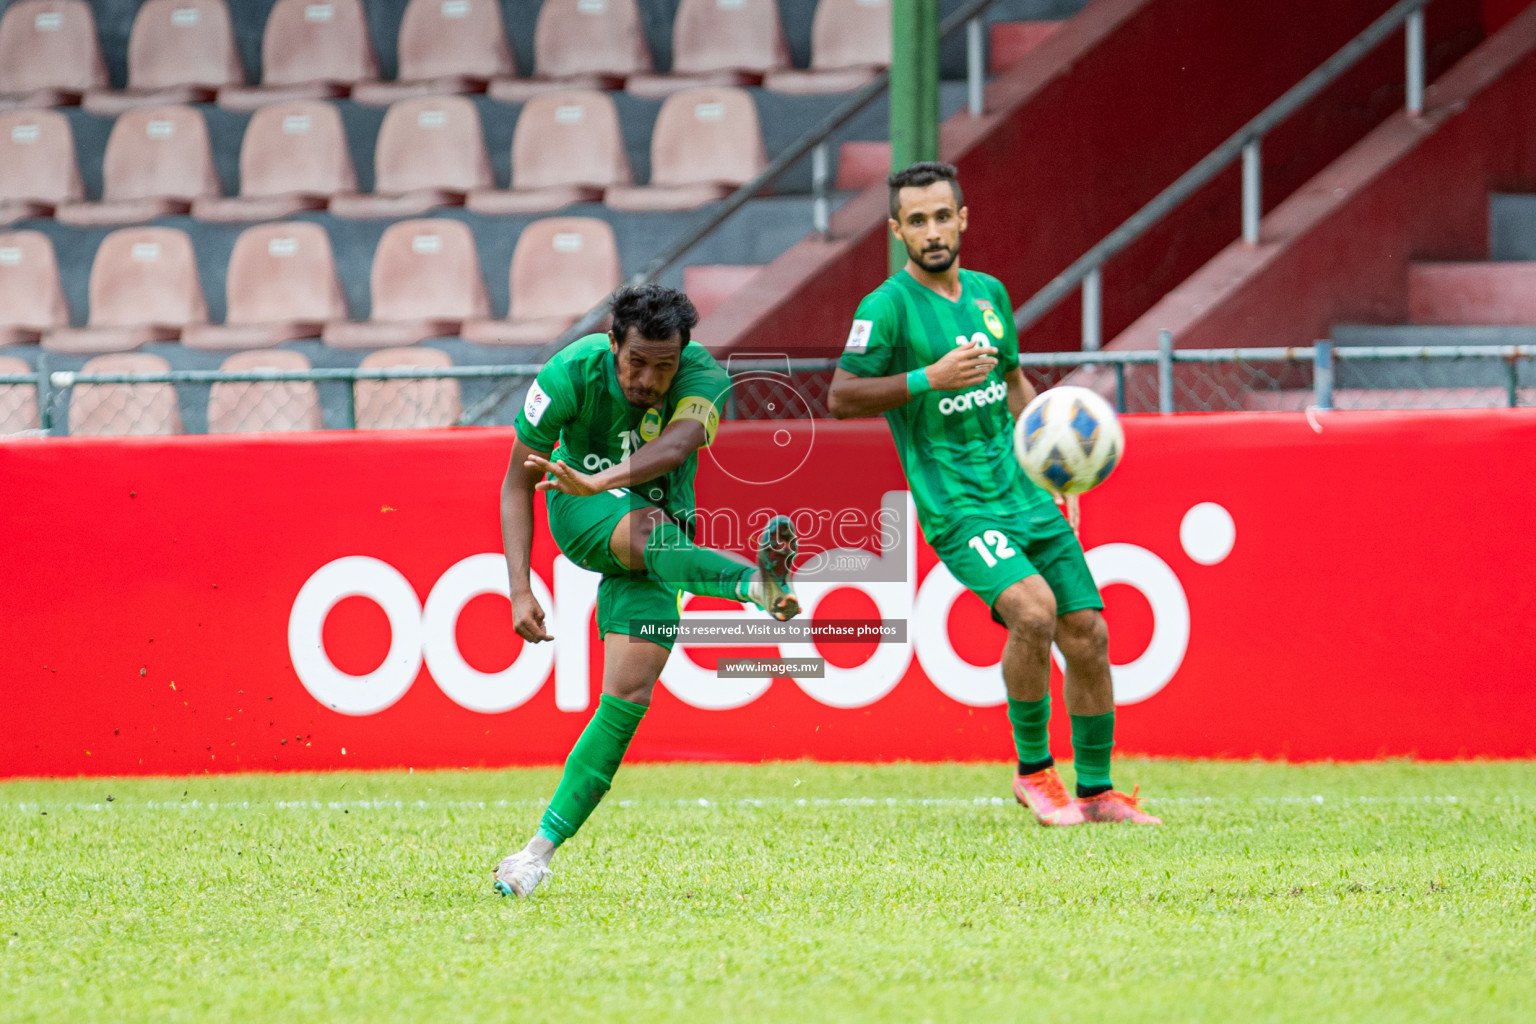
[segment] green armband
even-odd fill
[[[911,371],[906,375],[906,379],[909,395],[913,397],[932,390],[932,386],[926,374],[926,368],[919,368]]]

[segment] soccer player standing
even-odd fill
[[[790,580],[797,539],[787,517],[772,517],[758,541],[757,565],[694,544],[694,481],[698,449],[712,443],[729,378],[707,351],[689,339],[698,314],[685,294],[656,284],[617,291],[611,300],[612,330],[573,341],[541,369],[516,420],[516,439],[501,492],[501,517],[515,631],[528,643],[552,641],[529,583],[534,492],[545,492],[549,527],[562,552],[578,565],[603,574],[597,596],[597,623],[604,645],[602,694],[598,708],[569,755],[564,772],[534,837],[523,850],[502,860],[494,875],[500,893],[527,896],[543,882],[555,849],[574,835],[603,797],[646,710],[673,645],[669,635],[639,637],[634,622],[674,624],[679,620],[679,591],[755,603],[780,620],[800,611]]]
[[[861,302],[830,390],[830,411],[838,419],[883,414],[889,423],[925,535],[947,568],[986,603],[1008,632],[1001,662],[1018,762],[1013,791],[1044,826],[1105,822],[1161,823],[1139,809],[1136,797],[1113,790],[1109,768],[1114,734],[1114,706],[1103,605],[1072,528],[1042,489],[1027,478],[1014,457],[1011,442],[1014,419],[1036,395],[1018,364],[1018,342],[1007,292],[996,278],[959,267],[960,243],[968,218],[954,166],[924,161],[890,176],[890,231],[907,248],[907,264]],[[1048,735],[1050,657],[1053,640],[1065,658],[1065,696],[1070,718],[1076,773],[1076,800],[1068,795],[1051,758]]]

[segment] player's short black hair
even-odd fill
[[[691,300],[681,291],[653,283],[622,287],[611,295],[612,335],[619,345],[627,339],[630,327],[636,328],[641,336],[649,340],[664,341],[679,335],[684,346],[690,341],[692,328],[698,324],[699,315]]]
[[[950,164],[932,161],[915,163],[900,171],[893,173],[888,177],[890,214],[891,219],[900,219],[899,190],[906,187],[924,188],[938,181],[948,181],[952,190],[957,211],[964,203],[956,167]]]

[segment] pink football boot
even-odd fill
[[[1040,824],[1046,826],[1066,826],[1082,824],[1085,818],[1076,801],[1069,796],[1055,768],[1049,767],[1028,775],[1016,775],[1013,782],[1013,790],[1017,799],[1031,810]]]
[[[1162,825],[1161,820],[1142,811],[1136,795],[1139,786],[1129,795],[1118,791],[1110,790],[1092,797],[1080,798],[1076,801],[1083,820],[1090,823],[1129,823],[1143,825]]]

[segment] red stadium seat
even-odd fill
[[[346,301],[339,282],[330,240],[324,228],[315,223],[292,221],[249,227],[235,242],[226,273],[227,308],[224,325],[202,324],[185,327],[181,341],[187,348],[221,350],[251,349],[272,346],[288,340],[319,337],[326,323],[344,321],[347,315]]]
[[[533,79],[503,79],[490,83],[490,96],[507,103],[520,103],[539,93],[561,89],[620,89],[628,76],[650,72],[653,65],[637,0],[546,0],[541,6],[535,30],[535,66]]]
[[[361,0],[277,0],[268,16],[262,46],[263,79],[260,87],[230,86],[219,90],[218,103],[228,109],[249,110],[268,104],[298,99],[341,98],[348,94],[355,83],[378,79],[378,65],[369,36]]]
[[[471,100],[457,95],[404,100],[391,106],[385,116],[375,145],[375,185],[373,194],[338,196],[331,199],[330,210],[335,216],[353,218],[411,217],[436,207],[462,204],[469,190],[493,188],[494,183],[477,108]]]
[[[70,434],[84,436],[151,436],[181,434],[182,428],[178,399],[173,385],[166,383],[117,383],[113,384],[78,384],[71,391],[68,419]],[[170,371],[169,363],[160,356],[144,353],[116,353],[89,359],[82,368],[82,374],[156,374]]]
[[[195,198],[220,195],[220,186],[213,161],[206,124],[197,109],[186,106],[134,108],[117,119],[107,144],[103,161],[103,200],[98,203],[67,203],[59,205],[54,216],[63,223],[86,226],[141,223],[159,216],[188,212]]]
[[[783,34],[777,0],[680,0],[673,23],[673,62],[671,75],[635,75],[626,82],[626,91],[638,96],[659,97],[697,85],[760,85],[766,72],[790,67],[789,50]]]
[[[724,197],[762,170],[767,160],[754,102],[747,91],[728,87],[701,87],[674,94],[665,101],[656,121],[651,144],[651,183],[646,186],[618,186],[608,189],[604,201],[613,208],[628,210],[688,209]]]
[[[889,141],[847,141],[839,146],[837,169],[833,188],[838,191],[859,191],[878,183],[883,185],[890,171],[891,158]]]
[[[0,233],[0,345],[35,343],[49,330],[69,327],[70,313],[63,291],[54,248],[48,236],[38,231],[25,230]]]
[[[1536,261],[1504,261],[1500,262],[1427,262],[1410,264],[1408,270],[1408,305],[1411,322],[1419,324],[1466,325],[1536,325]]]
[[[529,99],[519,114],[511,147],[512,188],[508,190],[479,189],[469,194],[465,205],[478,212],[496,215],[539,213],[555,210],[572,203],[601,200],[605,187],[631,183],[630,167],[614,101],[606,93],[589,90],[552,92]]]
[[[356,193],[357,181],[340,114],[335,106],[325,101],[301,100],[260,108],[251,118],[242,141],[240,157],[240,197],[209,196],[194,200],[191,213],[198,219],[217,222],[273,220],[304,210],[323,209],[334,196]]]
[[[41,425],[35,384],[0,384],[0,437],[40,429]],[[16,375],[33,373],[32,369],[25,360],[12,356],[0,356],[0,375]]]
[[[232,29],[229,10],[223,0],[146,0],[134,19],[128,46],[128,88],[120,92],[96,88],[86,93],[82,103],[89,111],[109,117],[136,106],[210,102],[221,87],[244,85],[245,74]]]
[[[764,85],[771,90],[797,94],[816,94],[848,91],[861,87],[891,62],[890,8],[887,0],[819,0],[812,22],[810,69],[775,71],[766,76]]]
[[[414,429],[453,426],[462,413],[459,382],[455,379],[415,380],[358,380],[354,386],[355,424],[358,429]],[[452,366],[451,359],[440,350],[422,347],[384,349],[365,356],[359,365],[363,368],[418,367],[427,368],[446,368]]]
[[[42,344],[46,350],[77,354],[127,351],[150,341],[176,341],[185,325],[207,321],[206,303],[197,274],[196,258],[190,239],[183,231],[161,227],[123,228],[106,236],[97,251],[89,281],[89,326],[85,328],[60,328],[45,334]]]
[[[78,103],[85,90],[109,87],[107,70],[98,44],[94,16],[87,0],[16,0],[0,17],[0,107],[8,108],[57,106]]]
[[[999,22],[989,25],[988,54],[988,74],[997,74],[1006,71],[1065,25],[1065,21],[1031,21],[1027,22]]]
[[[370,321],[359,323],[331,323],[322,332],[326,343],[346,349],[409,345],[428,338],[457,334],[462,321],[487,318],[489,307],[474,238],[467,224],[450,219],[421,219],[398,222],[386,230],[378,243],[370,275],[372,310]]]
[[[582,315],[606,299],[622,282],[615,234],[607,222],[593,218],[559,217],[536,221],[523,230],[514,250],[509,277],[510,309],[507,321],[467,321],[461,330],[464,339],[485,344],[533,344],[551,341]]]
[[[683,289],[697,309],[701,320],[708,317],[734,293],[747,285],[764,267],[757,265],[692,265],[683,268]]]
[[[498,0],[410,0],[403,14],[398,37],[398,70],[396,82],[360,83],[352,92],[354,102],[384,106],[398,100],[422,96],[484,92],[490,80],[516,76],[515,60],[507,41]]]
[[[323,429],[323,419],[316,384],[306,381],[255,381],[251,382],[216,382],[210,386],[208,410],[208,433],[228,433],[312,431]],[[248,371],[265,369],[298,371],[311,369],[311,362],[301,353],[289,350],[235,353],[224,360],[220,369],[228,371]]]
[[[67,117],[48,109],[0,113],[0,224],[9,224],[21,219],[51,215],[58,204],[83,199],[84,191],[77,165],[73,133]]]

